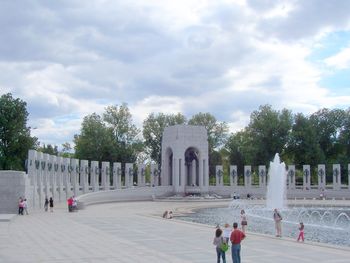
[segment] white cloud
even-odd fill
[[[346,69],[350,67],[350,47],[346,48],[345,48],[338,53],[324,60],[327,66],[333,67],[336,69]]]
[[[185,0],[111,1],[83,1],[27,3],[22,9],[18,8],[19,1],[3,2],[0,11],[0,72],[0,83],[1,93],[11,92],[28,103],[30,126],[39,128],[32,131],[42,142],[59,144],[73,139],[73,134],[78,133],[82,118],[94,112],[101,113],[107,105],[128,103],[135,122],[140,129],[144,119],[152,112],[174,113],[181,112],[189,117],[199,112],[211,112],[218,120],[228,122],[233,131],[245,126],[251,112],[263,104],[269,104],[278,109],[285,107],[298,112],[310,113],[324,107],[346,107],[350,102],[348,97],[318,84],[325,73],[320,66],[309,62],[308,58],[315,46],[322,45],[320,36],[339,30],[349,30],[349,4],[344,0],[338,5],[329,5],[327,1],[222,0],[218,1]],[[349,48],[329,58],[324,63],[337,70],[350,66]]]

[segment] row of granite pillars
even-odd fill
[[[332,188],[335,190],[340,190],[342,186],[341,181],[341,169],[340,164],[333,164],[332,167],[333,179]],[[326,185],[326,167],[323,163],[317,166],[317,175],[318,181],[317,185],[318,189],[325,189]],[[288,165],[287,172],[287,185],[288,189],[296,189],[295,165]],[[311,188],[311,182],[310,178],[311,174],[310,165],[303,165],[303,182],[302,187],[306,190]],[[267,173],[266,166],[260,165],[258,169],[259,180],[258,187],[266,187],[267,183]],[[252,186],[252,168],[249,164],[244,167],[244,186],[248,187]],[[230,186],[238,186],[238,180],[237,165],[230,165]],[[223,186],[223,165],[216,165],[216,186]],[[350,164],[348,164],[348,184],[347,186],[350,191]]]
[[[29,150],[27,164],[28,176],[31,187],[31,194],[32,198],[31,203],[33,207],[43,207],[45,197],[53,197],[54,200],[61,202],[72,196],[77,196],[82,194],[104,190],[112,190],[124,188],[131,188],[134,184],[134,163],[126,163],[124,173],[124,183],[122,180],[122,165],[118,162],[114,162],[111,168],[109,162],[102,162],[94,161],[82,160],[70,158],[66,158],[47,154],[33,150]],[[146,164],[137,164],[137,186],[146,186]],[[150,186],[159,186],[159,173],[157,165],[152,164],[150,174]]]

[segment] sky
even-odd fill
[[[37,137],[42,144],[60,145],[66,142],[72,143],[74,134],[79,134],[83,117],[95,113],[102,114],[107,106],[127,103],[136,126],[142,129],[142,123],[150,113],[182,113],[188,118],[199,112],[210,112],[220,121],[228,123],[231,132],[237,132],[248,124],[250,114],[261,105],[270,104],[276,111],[286,108],[298,113],[311,114],[322,108],[336,108],[347,109],[350,105],[350,1],[344,0],[176,0],[88,0],[39,1],[1,0],[0,8],[0,95],[7,93],[26,101],[29,114],[28,124],[32,129],[31,134]]]

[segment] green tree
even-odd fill
[[[100,161],[113,161],[113,148],[115,148],[115,142],[113,136],[112,130],[107,128],[101,117],[98,114],[94,113],[85,117],[84,117],[81,128],[80,135],[74,135],[75,151],[75,157],[79,159],[93,160]]]
[[[253,149],[251,157],[252,161],[252,165],[267,164],[273,159],[275,153],[279,153],[283,158],[284,151],[287,145],[293,122],[293,116],[290,110],[284,109],[280,111],[273,110],[270,105],[259,106],[259,110],[252,113],[250,117],[250,122],[247,129]]]
[[[146,147],[146,151],[147,151],[151,159],[155,162],[160,166],[161,164],[161,148],[162,138],[165,127],[172,126],[178,124],[185,124],[186,120],[185,116],[180,113],[175,114],[151,113],[143,123],[143,131],[144,143]]]
[[[339,152],[340,156],[341,162],[345,163],[349,163],[350,161],[350,108],[348,108],[344,113],[344,117],[343,126],[339,134],[339,139],[338,141],[341,146],[340,153]]]
[[[343,123],[346,118],[346,114],[344,110],[336,109],[331,110],[329,109],[322,109],[311,115],[310,118],[311,123],[312,123],[317,131],[317,135],[319,142],[321,148],[324,154],[327,161],[331,163],[339,161],[338,157],[342,147],[339,142],[339,136],[343,128]]]
[[[215,175],[215,165],[221,165],[221,156],[218,150],[223,146],[226,141],[228,134],[228,127],[227,123],[217,121],[213,115],[209,113],[199,113],[194,115],[188,122],[189,126],[190,125],[204,126],[206,128],[208,136],[209,156],[209,171],[210,175]]]
[[[206,128],[208,135],[209,152],[213,151],[214,149],[219,148],[224,144],[227,138],[228,134],[228,127],[227,123],[217,121],[215,117],[209,113],[202,113],[200,112],[192,117],[188,122],[189,126],[190,125],[204,126]]]
[[[113,153],[114,159],[121,162],[135,162],[138,155],[143,150],[143,146],[141,138],[141,133],[139,129],[132,123],[132,116],[127,106],[124,102],[119,108],[117,105],[107,107],[103,115],[103,119],[106,124],[107,128],[111,130],[113,134],[114,142],[115,147]]]
[[[42,147],[41,145],[37,150],[43,153],[46,153],[52,155],[56,155],[56,157],[59,153],[58,148],[57,146],[54,146],[50,144],[46,145],[44,143]]]
[[[27,127],[28,113],[26,109],[26,102],[19,99],[14,99],[10,93],[1,96],[0,99],[0,170],[25,170],[25,161],[28,154],[28,150],[36,148],[38,144],[36,137],[30,137],[30,127]]]
[[[300,113],[295,116],[289,143],[286,151],[286,155],[290,157],[290,159],[293,163],[300,164],[309,164],[313,166],[318,165],[316,164],[324,163],[325,159],[324,155],[320,147],[317,136],[317,131],[308,118]]]

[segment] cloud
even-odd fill
[[[350,47],[342,49],[339,53],[338,53],[324,60],[327,66],[333,67],[336,69],[346,69],[350,67]]]
[[[143,120],[152,112],[176,113],[181,112],[189,118],[199,112],[211,112],[218,120],[227,122],[233,130],[238,130],[246,124],[251,112],[263,104],[269,104],[278,109],[286,107],[299,112],[310,113],[324,106],[345,107],[350,103],[349,97],[318,84],[328,72],[319,64],[309,61],[308,57],[316,45],[323,45],[319,36],[340,30],[349,31],[349,3],[340,0],[337,5],[324,1],[221,0],[217,1],[185,0],[172,1],[142,0],[120,1],[34,1],[1,1],[0,6],[0,71],[0,93],[10,92],[28,103],[30,126],[38,128],[33,131],[43,143],[61,143],[72,140],[74,134],[79,133],[82,117],[95,112],[101,114],[106,106],[127,102],[137,127],[141,127]],[[350,66],[345,48],[341,53],[330,56],[324,63],[335,70]]]

